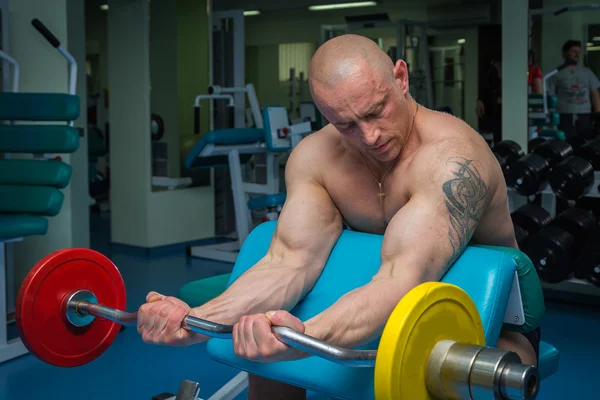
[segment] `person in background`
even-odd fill
[[[557,95],[558,101],[557,111],[560,115],[559,129],[566,133],[566,137],[580,136],[589,139],[596,135],[594,125],[595,114],[600,112],[600,81],[589,68],[579,65],[581,53],[581,41],[569,40],[563,44],[562,53],[565,62],[564,67],[556,74],[549,79],[547,84],[549,94]]]
[[[528,82],[529,92],[533,94],[543,94],[543,83],[542,85],[543,76],[541,68],[537,64],[533,50],[529,50],[528,57]]]
[[[501,142],[502,129],[501,125],[502,119],[502,86],[501,82],[502,70],[502,64],[500,60],[492,60],[487,73],[485,84],[481,85],[479,95],[476,106],[476,113],[479,120],[479,131],[482,133],[493,133],[493,143]]]

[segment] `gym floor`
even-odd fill
[[[28,354],[0,365],[0,400],[35,399],[53,400],[106,399],[150,400],[153,396],[165,392],[176,393],[182,380],[187,379],[200,382],[200,396],[206,399],[239,372],[209,359],[205,345],[179,348],[145,345],[134,328],[127,328],[119,335],[114,343],[101,357],[82,367],[65,369],[49,366]],[[547,313],[542,326],[542,339],[556,346],[561,351],[559,372],[542,383],[539,399],[589,399],[597,397],[597,381],[583,378],[600,376],[600,344],[598,339],[600,331],[600,309],[547,302]],[[189,281],[227,272],[232,268],[230,264],[186,258],[183,251],[152,258],[135,255],[128,251],[113,251],[109,243],[109,215],[92,214],[92,248],[109,256],[121,271],[127,288],[128,311],[135,311],[143,302],[148,290],[157,290],[165,294],[176,295],[180,286]],[[9,334],[16,335],[16,329],[10,329]],[[246,398],[244,392],[237,398]]]

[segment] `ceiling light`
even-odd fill
[[[244,11],[243,14],[245,16],[255,16],[260,15],[260,11],[258,10],[252,10],[248,11]]]
[[[457,42],[458,44],[462,44],[466,43],[466,39],[464,38],[460,38],[462,39],[458,39]]]
[[[377,5],[377,2],[373,1],[366,1],[362,2],[343,3],[333,4],[329,4],[309,6],[309,11],[319,11],[339,9],[352,8],[360,7],[373,6]]]
[[[595,41],[600,41],[600,37],[593,37],[592,40]]]
[[[101,6],[100,4],[100,9],[104,11],[110,10],[109,9],[109,5],[107,4],[102,4]]]

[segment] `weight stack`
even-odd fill
[[[595,140],[578,148],[574,155],[567,158],[556,166],[551,172],[549,176],[549,182],[552,189],[556,195],[567,200],[576,200],[588,193],[592,188],[595,182],[594,170],[600,170],[600,140]]]
[[[506,177],[507,184],[520,194],[526,196],[530,196],[538,193],[546,186],[547,182],[548,176],[552,168],[568,157],[573,156],[573,150],[570,144],[562,140],[552,139],[539,144],[534,148],[533,152],[521,158],[509,166]]]
[[[504,174],[506,174],[507,168],[516,161],[525,155],[523,150],[518,143],[509,140],[505,140],[497,143],[492,150],[494,154],[498,160],[502,168]]]
[[[589,239],[583,247],[582,255],[578,262],[578,268],[579,274],[578,278],[582,279],[586,279],[598,287],[600,287],[600,235],[596,234]]]
[[[578,265],[583,243],[598,231],[598,222],[590,212],[577,208],[571,208],[558,215],[550,224],[544,227],[526,241],[524,251],[532,261],[541,279],[549,283],[558,283],[569,278],[572,273],[579,278],[582,274]]]
[[[545,226],[551,223],[552,217],[549,212],[539,205],[529,203],[522,206],[513,212],[511,216],[515,232],[515,235],[519,248],[523,248],[525,245],[528,238],[532,236]]]

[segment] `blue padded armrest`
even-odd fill
[[[286,193],[278,193],[276,194],[266,195],[250,199],[247,203],[249,209],[252,210],[260,209],[278,206],[283,206],[286,200]]]
[[[251,144],[264,141],[265,133],[264,129],[248,128],[241,128],[237,129],[223,129],[206,132],[184,159],[184,164],[186,168],[202,168],[223,167],[228,165],[228,159],[226,155],[203,157],[199,157],[200,153],[205,149],[207,145],[212,144],[219,146],[225,146]],[[252,155],[242,155],[242,163],[246,162]]]
[[[211,339],[208,343],[208,350],[211,356],[218,361],[248,372],[337,397],[351,399],[373,399],[373,369],[345,367],[316,357],[293,361],[270,364],[258,363],[236,357],[233,351],[231,340]],[[337,242],[319,279],[307,296],[290,311],[304,322],[330,306],[346,293],[369,282],[380,266],[380,252],[383,236],[349,231],[344,231]],[[483,323],[487,344],[492,346],[496,344],[502,324],[516,266],[514,259],[504,252],[486,248],[468,247],[444,277],[444,282],[458,285],[470,295],[477,307]],[[277,222],[266,222],[254,229],[243,244],[230,278],[230,284],[267,253]],[[377,349],[377,340],[360,349]]]

